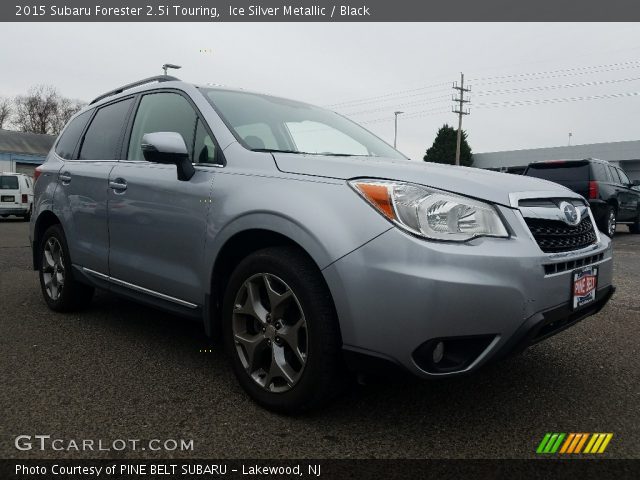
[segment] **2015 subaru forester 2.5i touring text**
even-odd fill
[[[610,240],[597,232],[586,199],[562,186],[541,180],[468,168],[435,165],[410,160],[362,128],[335,113],[295,101],[231,89],[195,86],[167,76],[145,79],[100,96],[69,122],[43,165],[38,168],[30,236],[45,302],[56,312],[86,305],[97,287],[202,321],[208,334],[222,339],[239,382],[254,400],[271,409],[290,412],[316,407],[337,393],[348,370],[391,364],[428,379],[472,372],[485,363],[554,334],[601,309],[613,293]]]

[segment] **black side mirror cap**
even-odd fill
[[[189,155],[183,138],[178,132],[154,132],[145,134],[142,139],[141,147],[145,160],[149,162],[163,164],[175,164],[177,167],[177,178],[181,181],[187,181],[191,179],[196,172],[189,158]]]

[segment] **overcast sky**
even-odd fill
[[[463,119],[473,152],[567,145],[569,132],[573,133],[572,144],[640,139],[640,96],[632,96],[640,90],[640,29],[637,24],[442,24],[249,23],[147,24],[124,23],[44,24],[2,24],[0,97],[23,93],[31,85],[42,83],[56,86],[63,95],[88,101],[99,94],[116,86],[161,72],[160,66],[166,62],[181,64],[180,78],[196,83],[216,83],[273,94],[329,106],[361,123],[391,144],[393,140],[393,111],[406,111],[399,121],[398,148],[412,158],[421,158],[442,123],[457,124],[457,119],[451,111],[451,85],[463,71],[472,89],[471,114]],[[591,100],[567,101],[567,99],[601,97]],[[507,102],[521,101],[520,107]]]

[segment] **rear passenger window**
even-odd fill
[[[619,176],[622,184],[627,185],[631,184],[631,182],[627,176],[625,172],[620,169],[616,169]]]
[[[137,111],[130,138],[127,159],[132,160],[145,160],[141,148],[142,137],[147,133],[162,132],[177,132],[182,136],[192,161],[193,157],[194,136],[196,127],[196,113],[189,102],[180,94],[161,92],[144,95],[141,100]]]
[[[57,155],[65,159],[72,159],[76,147],[78,143],[83,130],[90,116],[91,111],[87,111],[77,116],[67,125],[59,139],[56,146],[55,151]]]
[[[79,159],[84,160],[114,160],[118,158],[120,147],[121,136],[128,112],[134,99],[127,99],[122,101],[100,108],[94,117],[85,135],[80,152]]]
[[[621,180],[615,168],[613,167],[609,167],[609,170],[612,177],[614,183],[621,183]]]
[[[594,176],[594,180],[600,181],[602,182],[606,182],[610,181],[609,177],[607,173],[607,169],[605,165],[600,163],[595,163],[595,161],[592,165],[592,171]]]

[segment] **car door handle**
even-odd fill
[[[72,177],[71,176],[69,172],[64,172],[59,175],[59,177],[60,181],[64,184],[62,185],[68,185],[70,182]]]
[[[118,192],[124,192],[127,188],[127,184],[125,180],[121,178],[117,178],[117,179],[110,181],[109,182],[109,187],[115,191]]]

